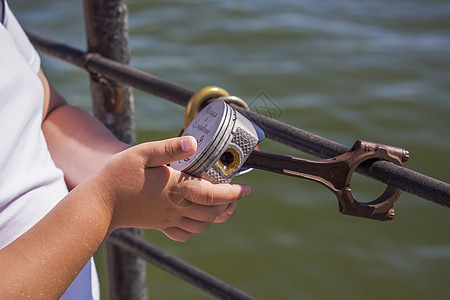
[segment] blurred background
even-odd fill
[[[208,85],[217,85],[246,100],[254,110],[350,147],[357,138],[397,146],[410,150],[411,158],[404,166],[449,183],[450,116],[450,2],[442,0],[357,0],[325,1],[302,0],[159,1],[129,0],[128,5],[132,66],[195,90]],[[146,231],[146,237],[151,243],[260,299],[442,299],[450,297],[448,286],[450,275],[450,210],[403,192],[396,205],[396,218],[390,222],[380,222],[339,215],[336,198],[325,188],[313,182],[257,171],[234,180],[252,185],[253,193],[239,203],[235,216],[225,224],[217,224],[185,243],[172,242],[156,231]],[[61,1],[51,0],[32,1],[10,0],[10,5],[25,28],[82,49],[86,49],[82,0]],[[176,136],[183,123],[183,108],[167,101],[135,91],[136,123],[139,142]],[[73,104],[89,110],[91,104],[87,73],[63,62],[42,54],[44,70],[52,84]],[[148,265],[148,287],[150,299],[212,299],[207,294]],[[369,201],[380,194],[384,186],[356,175],[352,184],[360,200]],[[263,150],[305,157],[305,154],[267,140],[260,145]],[[96,255],[104,300],[108,297],[105,275],[104,255],[102,247]]]

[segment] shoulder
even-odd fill
[[[3,20],[2,24],[4,28],[0,28],[2,33],[3,38],[11,42],[12,41],[16,49],[20,52],[23,57],[32,68],[35,73],[37,74],[40,68],[40,59],[39,55],[36,50],[31,43],[23,29],[21,25],[16,18],[10,8],[7,0],[0,0],[1,6],[1,10],[3,13]]]

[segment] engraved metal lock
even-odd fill
[[[194,137],[197,141],[197,150],[193,155],[183,160],[172,162],[170,166],[189,175],[205,179],[213,183],[229,183],[235,176],[245,172],[249,169],[242,168],[244,163],[257,145],[264,137],[264,132],[258,127],[229,105],[221,100],[214,100],[201,111],[198,114],[185,130],[183,136],[189,135]]]

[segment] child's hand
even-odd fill
[[[196,151],[196,140],[191,137],[182,137],[161,141],[141,144],[130,148],[112,157],[106,166],[92,178],[91,182],[95,184],[94,188],[101,194],[104,201],[112,216],[110,231],[120,227],[135,227],[160,230],[173,240],[186,241],[195,233],[204,232],[212,222],[224,222],[232,216],[235,206],[235,201],[250,193],[250,187],[245,185],[213,184],[205,180],[192,177],[166,166],[168,163],[191,156]]]

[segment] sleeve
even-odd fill
[[[10,9],[7,2],[5,0],[5,6],[4,25],[5,27],[12,37],[17,47],[23,56],[35,72],[36,73],[39,71],[41,62],[39,55],[29,40],[27,36],[19,23]]]

